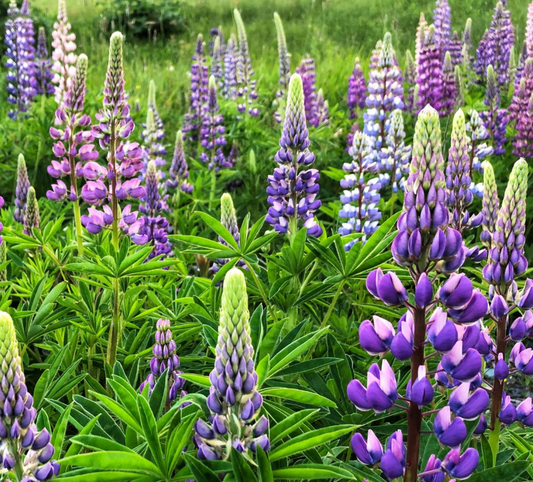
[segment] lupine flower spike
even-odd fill
[[[446,52],[443,65],[442,74],[442,97],[441,110],[440,112],[442,116],[447,116],[452,114],[455,110],[457,97],[456,87],[454,66],[452,62],[452,58],[450,52]]]
[[[413,57],[410,50],[407,50],[405,56],[405,67],[404,71],[405,75],[405,82],[409,85],[408,89],[407,96],[406,110],[411,113],[415,113],[418,109],[414,100],[414,92],[416,84],[417,72],[417,66]]]
[[[66,200],[73,202],[73,206],[79,253],[83,252],[80,204],[79,179],[84,176],[84,162],[86,168],[92,171],[91,178],[96,179],[103,176],[105,170],[95,162],[99,155],[94,146],[94,136],[90,129],[91,119],[89,115],[83,113],[85,97],[88,58],[82,53],[78,58],[76,65],[76,71],[64,100],[63,108],[58,108],[55,117],[55,127],[50,128],[50,135],[56,141],[53,147],[53,153],[57,160],[52,160],[48,170],[49,175],[58,180],[46,194],[48,199],[59,202]],[[69,186],[61,179],[67,177]]]
[[[347,102],[350,114],[350,119],[355,119],[357,116],[357,111],[364,108],[366,97],[366,83],[362,68],[358,56],[355,60],[354,68],[348,82],[348,97]]]
[[[314,212],[320,207],[321,203],[316,197],[319,189],[318,181],[320,176],[316,169],[310,169],[302,170],[302,168],[309,166],[314,162],[315,156],[309,149],[310,142],[306,124],[303,88],[301,76],[295,73],[290,79],[286,112],[282,135],[279,143],[280,147],[275,157],[278,167],[274,169],[274,173],[268,177],[269,185],[267,189],[268,199],[270,206],[266,219],[274,228],[278,232],[283,234],[288,232],[292,239],[298,230],[298,221],[301,220],[309,235],[319,237],[323,230],[315,221]]]
[[[317,107],[316,84],[315,62],[313,58],[307,55],[301,62],[296,71],[301,77],[303,85],[303,89],[306,121],[307,121],[308,125],[315,125],[317,117]]]
[[[481,240],[489,250],[492,245],[492,235],[495,231],[496,221],[500,205],[494,173],[492,166],[487,160],[483,164],[484,176],[483,196],[482,203],[483,225],[483,230],[481,236]]]
[[[513,154],[519,156],[530,159],[533,158],[533,93],[530,97],[528,105],[526,110],[519,113],[516,128],[517,132],[513,144]]]
[[[173,157],[169,172],[169,178],[166,182],[168,187],[181,190],[182,191],[190,194],[193,190],[192,184],[188,183],[189,173],[187,161],[186,161],[183,143],[183,136],[182,131],[178,131],[176,135],[175,145]]]
[[[495,154],[501,154],[505,152],[504,148],[507,119],[508,118],[506,109],[500,108],[500,101],[499,88],[495,71],[490,64],[487,69],[487,81],[486,94],[484,103],[488,106],[487,110],[481,112],[481,117],[490,135],[493,145]]]
[[[53,62],[52,70],[54,74],[53,82],[56,84],[55,93],[55,99],[59,108],[62,108],[69,88],[76,71],[76,66],[77,56],[75,52],[77,46],[75,42],[76,36],[71,31],[71,25],[68,20],[65,0],[58,0],[58,11],[57,20],[54,24],[52,46],[54,49],[52,55]]]
[[[30,183],[24,156],[21,153],[18,158],[17,177],[15,196],[15,206],[14,217],[15,221],[23,224],[24,220],[24,216]]]
[[[95,117],[99,123],[92,126],[92,134],[99,139],[100,148],[107,151],[107,169],[89,161],[83,168],[83,175],[87,181],[81,191],[81,198],[93,207],[89,208],[89,214],[82,216],[82,223],[91,234],[97,234],[105,228],[111,227],[113,245],[118,252],[119,246],[119,230],[131,235],[137,234],[136,229],[141,228],[141,223],[135,223],[137,213],[132,211],[129,205],[121,211],[120,202],[129,198],[142,199],[145,195],[145,189],[136,177],[143,166],[141,149],[137,143],[128,143],[127,139],[134,129],[134,123],[129,114],[130,108],[126,100],[124,85],[123,54],[123,35],[119,32],[114,32],[110,38],[109,60],[104,89],[103,107]],[[102,205],[102,211],[96,208]]]
[[[398,220],[398,232],[392,244],[392,255],[396,262],[408,268],[414,284],[414,293],[411,297],[394,271],[384,274],[381,269],[373,270],[367,278],[366,287],[372,295],[389,306],[403,306],[408,309],[401,318],[396,331],[392,323],[377,316],[362,323],[359,332],[361,346],[369,353],[383,355],[389,351],[399,360],[411,360],[411,373],[404,397],[400,397],[394,370],[384,357],[381,370],[377,364],[372,365],[368,373],[366,387],[358,380],[351,381],[347,388],[348,397],[359,410],[372,410],[379,412],[401,406],[407,413],[407,449],[404,444],[401,430],[391,435],[384,451],[374,434],[369,432],[367,443],[363,447],[361,435],[355,434],[352,440],[352,446],[359,461],[365,464],[379,465],[384,476],[389,480],[405,476],[405,480],[413,481],[431,474],[433,480],[443,480],[446,474],[456,477],[466,478],[475,470],[479,456],[474,449],[467,449],[462,456],[458,448],[466,438],[467,432],[464,419],[476,419],[486,408],[489,401],[485,390],[479,389],[470,396],[470,381],[479,375],[482,364],[481,355],[473,348],[463,349],[464,338],[459,340],[460,330],[449,317],[460,323],[473,323],[487,313],[487,302],[484,296],[473,288],[471,282],[463,275],[452,274],[439,291],[429,274],[435,269],[445,274],[452,273],[461,267],[465,257],[461,234],[449,226],[449,213],[446,207],[446,195],[438,111],[428,105],[419,114],[414,136],[412,160],[404,198],[404,211]],[[442,461],[431,454],[425,469],[420,466],[420,448],[422,420],[433,412],[424,413],[422,408],[432,403],[436,393],[428,377],[425,356],[425,344],[431,344],[437,353],[445,353],[435,375],[438,381],[453,378],[462,387],[450,404],[439,411],[433,421],[433,431],[441,444],[449,446],[451,450]],[[431,313],[433,305],[440,300],[446,311],[439,307]]]
[[[156,385],[158,379],[168,370],[168,390],[166,404],[167,411],[180,395],[185,395],[186,393],[181,391],[186,381],[179,376],[182,372],[178,370],[180,365],[180,361],[176,351],[176,345],[170,327],[170,321],[167,319],[159,319],[156,324],[155,343],[152,350],[153,356],[150,362],[150,373],[140,387],[138,391],[142,392],[146,385],[148,386],[149,394],[151,395]]]
[[[2,464],[2,473],[11,480],[32,481],[47,481],[59,474],[59,464],[52,458],[54,454],[54,448],[51,442],[51,437],[46,429],[39,431],[36,426],[37,412],[33,405],[33,398],[27,389],[17,342],[14,324],[9,314],[4,312],[0,312],[0,356],[2,360],[1,368],[2,382],[0,393],[3,402],[0,406],[0,441]]]
[[[227,43],[224,55],[224,84],[223,93],[224,97],[233,100],[236,98],[237,73],[236,68],[237,58],[237,42],[234,34],[231,34],[230,38]]]
[[[278,108],[275,114],[275,118],[277,122],[281,123],[284,117],[284,103],[290,79],[291,71],[291,65],[290,61],[291,57],[290,53],[288,52],[284,29],[281,19],[276,11],[274,14],[274,20],[276,28],[278,45],[279,71],[279,89],[276,93]]]
[[[51,69],[52,62],[48,54],[47,38],[44,27],[39,27],[38,41],[35,59],[35,72],[37,83],[36,90],[37,88],[37,94],[42,95],[49,95],[55,93],[55,88],[52,83],[53,75],[50,69]]]
[[[210,393],[207,399],[207,405],[212,415],[209,423],[199,418],[195,426],[196,433],[194,440],[198,450],[198,458],[207,460],[228,459],[233,449],[245,454],[248,450],[255,452],[258,445],[266,452],[271,446],[267,435],[268,419],[259,415],[263,400],[256,388],[257,380],[253,359],[254,348],[251,342],[247,292],[245,277],[238,268],[232,268],[225,276],[223,287],[215,365],[209,377],[211,382]]]
[[[443,108],[443,76],[442,69],[443,65],[439,46],[435,40],[435,34],[434,27],[430,26],[425,32],[418,60],[417,78],[418,92],[418,109],[422,108],[428,104],[437,110],[441,115],[445,115]]]
[[[30,186],[28,193],[26,205],[23,222],[24,226],[24,234],[31,236],[32,234],[32,229],[39,228],[40,220],[40,215],[38,202],[34,188]]]
[[[255,117],[259,115],[259,109],[253,105],[258,96],[256,89],[257,81],[253,78],[255,73],[253,69],[250,55],[248,45],[246,30],[239,11],[234,8],[234,17],[237,29],[238,41],[238,50],[236,66],[236,78],[238,87],[237,92],[237,96],[242,100],[238,107],[238,112],[243,113],[248,112],[248,114]]]
[[[441,53],[441,58],[444,59],[445,52],[449,51],[449,46],[451,38],[451,9],[448,0],[437,0],[435,9],[433,14],[433,18],[435,29],[435,42]]]

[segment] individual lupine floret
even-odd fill
[[[167,186],[171,188],[178,189],[186,193],[192,193],[194,187],[187,180],[189,177],[189,172],[184,150],[183,141],[183,135],[181,129],[176,135],[175,147],[172,161],[169,172],[169,178],[166,182]]]
[[[7,46],[6,53],[7,80],[8,102],[14,105],[14,109],[10,110],[8,114],[14,120],[20,112],[26,112],[36,93],[35,69],[34,59],[35,55],[33,22],[30,17],[29,0],[24,0],[20,10],[16,7],[16,3],[11,3],[8,12],[8,18],[6,25],[5,42]]]
[[[190,150],[194,154],[196,151],[196,145],[200,139],[200,133],[202,122],[202,118],[203,106],[207,103],[208,97],[208,68],[204,50],[203,36],[199,33],[196,44],[195,51],[192,57],[191,69],[190,72],[191,76],[190,97],[190,105],[184,119],[183,132],[185,136],[185,140],[191,144]]]
[[[234,34],[231,34],[230,38],[226,47],[224,55],[224,84],[223,93],[224,97],[233,100],[236,98],[237,75],[236,70],[236,58],[237,42]]]
[[[449,44],[451,37],[451,9],[448,0],[437,0],[433,15],[433,21],[435,29],[435,42],[441,52],[441,58],[444,59],[445,52],[449,51]]]
[[[170,328],[171,322],[167,319],[159,319],[156,324],[155,343],[152,350],[153,356],[150,362],[150,373],[144,382],[140,385],[139,390],[141,393],[147,385],[150,396],[151,395],[159,378],[168,370],[168,389],[166,407],[167,411],[178,397],[185,394],[182,389],[186,381],[179,376],[182,372],[178,370],[180,363],[179,357],[176,352],[177,348]]]
[[[410,50],[407,50],[405,56],[405,66],[404,70],[405,76],[405,82],[409,85],[407,93],[407,97],[406,110],[410,113],[415,113],[418,109],[414,100],[414,92],[416,84],[417,70],[417,66],[413,57]]]
[[[4,312],[0,312],[0,355],[2,362],[0,370],[2,377],[0,396],[2,400],[0,407],[0,447],[2,463],[2,474],[12,480],[28,481],[47,481],[59,474],[59,464],[52,458],[54,454],[54,448],[51,442],[51,437],[46,429],[38,431],[36,424],[37,412],[33,404],[33,398],[26,387],[21,358],[20,357],[14,324],[9,314]]]
[[[363,109],[365,105],[366,95],[366,83],[363,71],[361,66],[359,57],[356,57],[354,67],[348,83],[347,99],[347,103],[350,114],[350,119],[356,119],[358,109]]]
[[[405,146],[405,135],[403,115],[401,109],[396,109],[391,114],[389,127],[385,145],[381,150],[379,154],[379,165],[380,171],[389,172],[389,181],[394,193],[404,188],[405,178],[408,173],[408,166],[411,154],[411,146]]]
[[[315,60],[311,57],[308,54],[300,63],[296,71],[301,77],[303,85],[303,89],[306,121],[307,121],[308,125],[314,125],[316,121],[317,111],[316,77],[315,66]]]
[[[291,65],[290,60],[291,56],[288,51],[285,34],[282,22],[279,15],[276,11],[274,14],[274,20],[276,28],[278,45],[279,73],[279,81],[280,87],[276,94],[279,99],[284,99],[286,95],[291,75]],[[283,116],[283,112],[280,112],[281,116],[278,122],[281,122]]]
[[[340,197],[343,206],[339,212],[339,216],[343,221],[338,233],[344,236],[354,233],[362,233],[363,237],[352,240],[345,245],[345,249],[349,250],[359,240],[363,242],[377,230],[381,214],[378,208],[380,197],[381,182],[379,177],[369,178],[377,172],[377,166],[372,159],[372,140],[364,133],[356,131],[353,137],[353,142],[349,152],[353,159],[350,163],[343,163],[343,170],[347,173],[340,184],[344,190]]]
[[[374,140],[374,155],[376,162],[379,162],[379,152],[385,144],[390,124],[389,120],[393,110],[404,108],[404,94],[402,85],[401,72],[397,64],[392,44],[392,36],[388,31],[384,36],[377,67],[370,71],[368,85],[368,94],[366,100],[367,110],[364,114],[364,132]]]
[[[434,422],[435,433],[442,442],[454,446],[459,445],[467,434],[463,419],[478,418],[488,405],[488,395],[483,388],[469,396],[470,386],[479,379],[482,362],[480,353],[475,349],[480,333],[479,328],[461,327],[461,323],[474,324],[486,314],[488,307],[486,298],[472,287],[472,283],[466,279],[464,288],[457,288],[465,276],[452,275],[439,292],[435,290],[434,270],[450,274],[460,268],[465,258],[461,233],[449,226],[449,213],[446,206],[446,195],[438,111],[427,105],[419,115],[415,130],[412,159],[404,200],[404,211],[397,222],[399,231],[392,245],[393,258],[400,264],[407,267],[414,283],[414,296],[410,296],[400,279],[394,271],[384,274],[380,268],[371,272],[367,278],[366,286],[371,294],[389,306],[405,306],[407,311],[400,320],[397,334],[388,320],[374,319],[374,324],[363,322],[359,333],[361,346],[375,353],[383,354],[390,350],[399,360],[411,360],[411,374],[405,397],[401,397],[398,393],[393,369],[384,358],[382,370],[376,365],[371,367],[366,388],[357,380],[350,382],[347,390],[349,399],[361,410],[383,411],[396,407],[407,411],[407,451],[402,442],[393,453],[391,439],[379,462],[382,473],[390,480],[402,476],[411,481],[431,475],[442,478],[445,472],[468,476],[478,464],[464,462],[464,470],[454,470],[461,464],[456,458],[467,461],[476,458],[468,450],[462,455],[450,452],[442,463],[433,456],[423,472],[419,469],[422,419],[434,412],[422,413],[422,407],[432,402],[436,392],[427,376],[426,357],[426,339],[438,350],[446,351],[437,371],[436,380],[444,379],[443,389],[452,388],[454,384],[465,381],[466,399],[462,390],[455,404],[438,415]],[[437,300],[444,304],[446,311],[439,308],[428,318]],[[402,435],[400,431],[392,442],[401,442]],[[462,412],[452,419],[451,412],[455,409]],[[373,453],[378,454],[377,445],[372,441]],[[355,436],[354,442],[357,448],[359,437]]]
[[[207,399],[207,405],[212,415],[209,424],[200,418],[195,425],[196,434],[194,439],[198,449],[198,458],[207,460],[228,459],[232,450],[243,452],[249,451],[256,452],[257,445],[266,451],[271,447],[267,434],[268,420],[264,415],[258,419],[263,400],[257,389],[257,375],[255,371],[253,357],[254,349],[251,341],[247,294],[245,277],[238,268],[232,268],[225,276],[223,287],[215,365],[209,377],[211,382],[210,393]]]
[[[516,132],[513,144],[513,154],[519,156],[530,159],[533,158],[533,93],[529,100],[528,106],[526,111],[520,113],[518,117],[518,121],[516,125]]]
[[[417,75],[418,95],[418,108],[420,109],[429,104],[442,114],[443,87],[442,60],[439,48],[435,41],[434,29],[431,25],[426,31],[423,40],[423,42],[418,61]]]
[[[471,179],[469,171],[469,153],[470,145],[469,140],[466,134],[465,119],[463,111],[459,108],[454,117],[451,138],[451,145],[449,150],[448,161],[446,168],[446,174],[447,202],[451,210],[452,214],[450,225],[460,232],[479,226],[483,220],[482,215],[477,215],[472,217],[468,211],[468,207],[472,202],[474,197],[470,188],[471,184]]]
[[[246,30],[239,11],[234,8],[234,17],[237,29],[238,43],[236,70],[236,78],[238,87],[237,92],[237,96],[243,100],[237,107],[238,111],[242,113],[248,112],[248,114],[255,117],[259,115],[259,108],[252,106],[258,97],[256,90],[257,82],[253,77],[255,73],[252,66],[251,57],[249,51]]]
[[[226,140],[224,136],[225,130],[223,123],[223,117],[219,110],[219,106],[217,96],[217,90],[215,78],[212,75],[209,80],[208,95],[208,101],[202,115],[203,119],[202,126],[200,134],[203,151],[200,156],[200,160],[211,170],[219,171],[221,167],[230,167],[221,148],[226,144]]]
[[[280,148],[276,154],[275,159],[279,166],[274,169],[274,173],[268,177],[269,185],[267,189],[268,199],[270,206],[266,219],[278,233],[284,234],[288,232],[292,238],[296,235],[298,228],[298,221],[301,220],[309,235],[317,237],[322,234],[322,229],[315,220],[314,214],[321,206],[320,200],[316,199],[319,188],[318,181],[320,177],[319,172],[315,169],[300,169],[309,166],[314,162],[315,156],[309,149],[310,142],[305,117],[304,98],[302,80],[298,74],[294,74],[290,80],[284,125],[280,143]]]
[[[161,215],[166,206],[166,202],[160,194],[160,178],[155,160],[149,160],[145,178],[145,195],[139,209],[143,215],[134,223],[130,226],[129,231],[133,242],[140,245],[148,244],[154,247],[148,258],[150,259],[156,256],[166,257],[170,254],[172,247],[168,239],[169,223],[165,217]]]
[[[490,64],[487,69],[487,85],[484,103],[488,106],[487,110],[482,111],[480,115],[483,121],[485,126],[489,132],[492,141],[495,154],[501,154],[505,152],[504,148],[507,119],[507,113],[506,109],[500,108],[500,100],[499,89],[495,71]]]
[[[317,95],[317,99],[316,120],[315,118],[316,127],[323,125],[329,125],[329,106],[328,101],[324,99],[324,97],[322,89],[319,89]]]
[[[118,251],[119,247],[119,229],[128,234],[129,226],[136,221],[136,212],[131,212],[131,207],[127,206],[120,213],[120,202],[129,198],[140,199],[145,196],[145,190],[136,176],[143,169],[142,152],[138,143],[130,143],[126,141],[135,127],[130,115],[130,108],[127,102],[124,87],[123,50],[123,35],[119,32],[114,32],[110,40],[109,59],[104,88],[103,107],[95,117],[99,123],[92,126],[92,134],[99,139],[100,148],[106,152],[107,169],[89,161],[83,168],[83,175],[87,181],[81,191],[81,197],[91,206],[103,206],[103,211],[94,207],[89,209],[89,214],[82,216],[81,222],[91,234],[97,234],[107,227],[111,226],[113,247]]]
[[[446,52],[443,65],[442,74],[442,95],[441,108],[440,112],[441,116],[448,116],[452,114],[455,109],[457,97],[454,68],[450,52]]]
[[[52,70],[54,73],[53,83],[56,84],[55,91],[55,98],[59,108],[62,108],[73,78],[76,72],[76,66],[77,56],[75,52],[77,46],[75,42],[76,36],[71,31],[71,25],[68,20],[67,16],[65,0],[58,0],[58,11],[57,20],[54,24],[52,46],[54,49],[52,55],[53,62]]]
[[[478,47],[477,54],[476,71],[481,78],[486,78],[488,66],[492,65],[497,75],[497,83],[500,88],[507,86],[509,79],[509,65],[510,53],[515,41],[515,32],[510,17],[509,9],[505,8],[506,2],[499,1],[494,9],[490,27],[485,33]]]
[[[17,177],[15,195],[15,206],[14,217],[15,221],[23,224],[24,220],[24,216],[30,184],[25,159],[23,155],[19,153],[17,169]]]
[[[53,75],[50,69],[52,64],[52,62],[48,54],[48,49],[46,35],[44,27],[39,27],[38,40],[35,58],[35,72],[37,84],[36,89],[36,93],[39,95],[47,95],[55,93],[55,88],[52,83]]]
[[[40,216],[38,200],[37,201],[35,190],[33,187],[30,187],[28,191],[27,199],[23,221],[24,228],[23,233],[31,237],[33,228],[39,228],[40,222]]]

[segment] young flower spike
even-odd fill
[[[59,474],[59,465],[55,460],[51,460],[55,450],[51,442],[51,437],[46,429],[39,431],[36,426],[37,412],[33,405],[33,398],[27,389],[17,342],[15,328],[9,313],[0,312],[0,355],[2,362],[0,373],[2,380],[0,395],[3,402],[0,406],[0,445],[2,449],[2,474],[6,476],[11,480],[32,481],[47,481]]]
[[[38,202],[34,188],[30,186],[28,193],[25,211],[23,220],[24,228],[24,234],[32,237],[32,228],[39,228],[40,220],[40,215]]]
[[[321,235],[323,229],[315,222],[314,213],[320,207],[321,203],[316,197],[319,189],[318,181],[320,176],[316,169],[300,170],[314,163],[315,157],[309,150],[310,142],[305,117],[304,98],[302,80],[298,74],[294,74],[290,79],[286,112],[283,130],[280,142],[280,148],[274,158],[279,165],[268,178],[270,184],[267,189],[268,199],[270,206],[266,219],[278,232],[283,234],[288,232],[291,237],[295,236],[298,229],[298,221],[301,220],[309,235],[317,237]]]
[[[58,11],[57,20],[54,24],[52,46],[54,50],[52,54],[53,63],[52,70],[54,73],[53,83],[56,84],[55,91],[55,99],[59,108],[62,108],[71,84],[76,72],[76,66],[77,56],[75,52],[77,46],[75,42],[76,36],[71,31],[71,25],[68,20],[67,16],[65,0],[58,0]]]
[[[159,319],[156,324],[155,343],[152,350],[153,356],[150,362],[150,373],[138,389],[141,393],[146,385],[151,395],[158,379],[168,370],[168,389],[166,407],[167,411],[178,397],[186,381],[179,376],[182,372],[178,370],[180,363],[179,357],[176,353],[176,343],[172,338],[172,333],[170,329],[170,321],[167,319]]]
[[[50,69],[52,64],[51,58],[49,58],[46,34],[44,27],[39,27],[38,40],[35,58],[35,73],[37,82],[36,93],[40,95],[49,95],[55,93],[55,88],[52,83],[53,75]]]
[[[237,268],[233,268],[225,275],[222,296],[218,342],[216,348],[216,356],[215,365],[209,377],[211,382],[210,393],[207,399],[207,405],[212,415],[209,424],[201,419],[195,425],[196,434],[194,438],[200,459],[228,459],[231,450],[255,452],[258,445],[264,450],[269,450],[270,444],[267,434],[268,420],[263,416],[258,418],[262,403],[262,397],[256,389],[257,379],[253,359],[254,348],[251,342],[246,282],[243,273]]]
[[[276,94],[277,98],[284,99],[288,88],[291,74],[291,66],[290,62],[291,56],[288,50],[283,25],[280,17],[276,11],[274,14],[274,20],[276,28],[278,44],[279,72],[279,81],[280,87]],[[280,123],[283,118],[283,112],[280,112]]]
[[[186,161],[183,143],[183,136],[182,131],[178,131],[176,135],[175,147],[172,161],[169,172],[169,178],[166,182],[168,187],[181,190],[182,191],[190,194],[193,190],[192,184],[188,183],[189,173],[187,161]]]
[[[22,224],[24,223],[24,216],[30,184],[25,159],[21,153],[18,158],[17,177],[15,196],[15,203],[14,220]]]
[[[500,108],[500,101],[499,88],[495,71],[490,64],[487,69],[487,85],[484,103],[488,106],[488,110],[482,111],[480,114],[493,142],[494,150],[494,154],[501,154],[505,152],[504,148],[507,120],[508,118],[506,109]]]

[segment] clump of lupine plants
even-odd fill
[[[432,16],[420,16],[413,53],[403,53],[401,24],[378,40],[372,53],[356,47],[341,77],[329,71],[321,43],[310,42],[308,54],[294,38],[304,39],[308,25],[275,15],[267,25],[273,38],[258,45],[255,29],[246,30],[240,11],[233,11],[235,23],[176,40],[191,62],[188,79],[169,86],[163,81],[180,71],[167,59],[164,76],[143,60],[143,78],[124,68],[130,58],[145,55],[143,40],[133,39],[134,20],[124,25],[126,35],[109,32],[109,56],[103,91],[93,88],[101,60],[83,55],[84,35],[77,46],[61,0],[53,37],[51,66],[43,29],[36,33],[28,1],[10,7],[6,28],[7,95],[11,101],[19,96],[18,82],[31,86],[9,124],[0,134],[3,140],[19,129],[20,141],[11,147],[19,163],[0,172],[2,183],[12,175],[13,193],[7,188],[0,198],[0,479],[13,482],[60,480],[226,481],[329,480],[440,482],[469,479],[525,482],[530,479],[533,418],[533,284],[527,267],[532,245],[528,222],[528,165],[533,137],[532,17],[527,19],[524,47],[514,42],[524,26],[512,25],[508,3],[496,3],[490,26],[468,20],[460,36],[452,1],[437,0]],[[150,22],[150,50],[163,42]],[[473,40],[486,26],[488,30],[478,45]],[[53,182],[41,182],[45,167]]]

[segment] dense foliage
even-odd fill
[[[155,51],[182,31],[181,10],[148,2],[104,4],[100,34],[107,44],[104,57],[76,38],[78,24],[69,20],[70,2],[60,0],[53,28],[39,28],[28,0],[9,4],[5,26],[5,86],[7,105],[1,125],[2,186],[13,185],[0,200],[0,474],[1,481],[217,481],[332,480],[428,482],[463,480],[526,481],[532,479],[533,288],[527,261],[533,246],[528,219],[529,163],[533,152],[533,2],[526,22],[515,25],[507,2],[497,2],[484,28],[468,19],[459,32],[452,31],[449,0],[437,0],[431,19],[422,12],[416,30],[406,28],[416,48],[400,56],[397,32],[380,35],[371,54],[354,57],[343,80],[328,78],[319,57],[304,53],[285,31],[283,16],[271,11],[270,35],[277,43],[277,64],[259,56],[244,12],[234,9],[231,29],[214,19],[212,29],[197,34],[180,88],[162,87],[174,70],[145,67],[150,79],[145,89],[131,81],[132,51]]]

